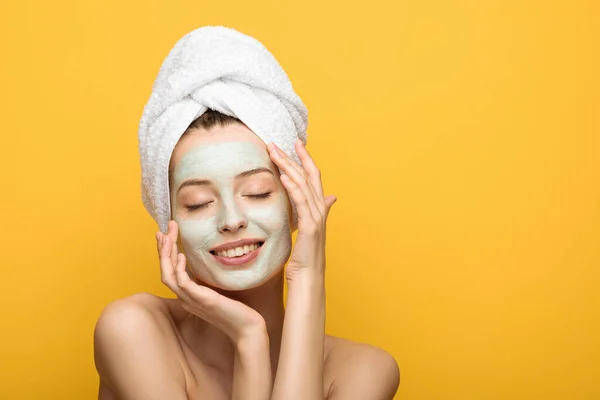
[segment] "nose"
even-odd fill
[[[235,232],[240,229],[247,227],[247,220],[244,214],[240,211],[235,203],[235,200],[223,205],[223,209],[221,211],[221,217],[218,225],[218,229],[220,233],[229,232]]]

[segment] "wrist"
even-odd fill
[[[236,348],[244,348],[254,346],[259,346],[266,343],[268,347],[269,340],[268,333],[266,328],[266,324],[264,322],[248,326],[238,333],[234,341]]]
[[[288,282],[288,289],[286,305],[286,318],[288,310],[302,314],[306,313],[316,318],[324,312],[326,297],[324,279],[306,276],[301,279],[294,280],[293,282]]]
[[[298,285],[309,285],[322,284],[324,283],[325,275],[324,269],[320,268],[306,267],[297,267],[292,265],[288,265],[286,269],[286,278],[288,285],[294,285],[298,282]]]
[[[245,360],[254,360],[261,359],[266,354],[267,356],[270,352],[270,344],[268,334],[266,332],[259,332],[249,333],[238,338],[234,344],[235,352],[236,356],[240,361]]]
[[[288,290],[297,291],[324,291],[325,283],[325,279],[324,274],[314,271],[310,271],[307,267],[307,271],[299,271],[292,274],[288,275],[287,280]]]

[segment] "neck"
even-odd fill
[[[271,364],[274,377],[279,357],[284,317],[283,292],[283,268],[279,273],[260,286],[255,288],[239,291],[228,291],[212,287],[216,291],[225,296],[244,304],[258,312],[264,318],[269,338],[270,346]],[[188,334],[186,340],[196,354],[207,364],[227,373],[233,373],[234,346],[226,335],[216,327],[197,317],[190,315],[188,328],[186,330]]]

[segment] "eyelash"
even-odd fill
[[[189,212],[190,212],[207,207],[208,205],[212,203],[213,202],[210,202],[199,205],[195,205],[189,206],[186,207]],[[265,193],[256,195],[248,195],[245,197],[260,199],[265,199],[271,197],[272,192],[267,192],[269,193]]]

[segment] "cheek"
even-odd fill
[[[198,249],[204,248],[214,242],[214,238],[216,231],[216,217],[212,217],[204,220],[183,220],[179,221],[179,234],[181,241],[185,248]]]
[[[284,195],[280,194],[278,199],[271,204],[260,207],[254,207],[247,211],[247,218],[270,232],[280,231],[284,228],[289,227],[289,212]]]

